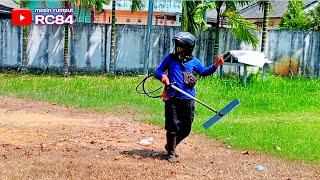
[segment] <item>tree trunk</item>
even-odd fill
[[[188,20],[189,22],[188,13],[188,5],[189,5],[187,1],[183,1],[182,4],[182,13],[181,28],[180,26],[181,31],[188,31]]]
[[[64,75],[66,78],[69,74],[68,67],[69,51],[69,25],[64,25],[65,34],[64,41],[64,56],[63,67]],[[65,8],[70,8],[71,6],[70,2],[69,1],[65,1]],[[66,15],[68,15],[67,13]]]
[[[80,21],[81,15],[80,17],[81,13],[81,9],[82,7],[80,3],[78,13],[78,18],[77,19],[80,23]]]
[[[269,1],[264,1],[263,6],[264,11],[263,22],[262,31],[261,48],[261,52],[265,53],[266,49],[267,32],[268,21],[269,7]],[[262,72],[263,80],[267,79],[266,78],[266,73],[267,67],[266,63],[263,67],[262,71],[264,72]]]
[[[28,40],[28,36],[29,30],[27,26],[23,27],[22,28],[22,42],[23,40],[22,45],[23,43],[22,52],[23,55],[22,56],[21,73],[25,73],[27,72],[28,58],[27,50]],[[23,1],[21,3],[22,8],[26,8],[26,3],[27,2]]]
[[[183,1],[182,4],[182,18],[181,27],[181,31],[188,32],[192,33],[192,34],[196,35],[197,24],[195,23],[193,18],[190,17],[193,15],[191,15],[197,6],[203,2],[194,0],[192,1]]]
[[[64,59],[63,64],[64,72],[64,76],[67,77],[69,73],[68,72],[68,64],[69,52],[68,54],[69,50],[69,26],[67,25],[64,26],[65,31],[64,46]]]
[[[220,13],[221,7],[223,2],[217,2],[217,9],[216,7],[217,15],[217,20],[215,30],[214,46],[213,53],[213,58],[215,59],[218,55],[219,51],[220,31],[220,21],[221,11]]]
[[[261,52],[265,52],[266,48],[267,32],[268,21],[269,5],[269,1],[264,1],[263,9],[264,9],[263,23],[262,30],[261,48]]]
[[[21,73],[25,73],[27,72],[28,58],[27,48],[28,42],[28,35],[29,31],[28,27],[24,27],[22,28],[23,34],[22,32],[23,47],[22,52],[23,56],[22,57],[22,62]]]
[[[112,3],[112,16],[111,33],[111,49],[110,56],[109,73],[110,75],[114,75],[115,73],[115,68],[116,52],[116,39],[115,32],[116,34],[115,23],[116,21],[115,16],[116,4],[115,0],[113,0]]]
[[[153,8],[154,0],[149,0],[148,14],[147,25],[146,43],[146,48],[144,59],[144,64],[143,73],[146,77],[148,75],[148,71],[149,65],[150,55],[152,51],[151,46],[151,36],[152,24]]]
[[[95,23],[95,9],[93,7],[91,10],[91,23]]]

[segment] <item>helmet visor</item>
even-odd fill
[[[183,41],[178,39],[174,39],[174,45],[176,48],[179,47],[185,49],[189,46],[188,45],[187,43]]]

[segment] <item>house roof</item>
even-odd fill
[[[217,21],[217,11],[215,10],[211,10],[207,11],[207,14],[206,14],[208,22],[216,23]],[[226,7],[224,4],[221,8],[221,13],[223,13],[225,11]],[[243,8],[244,7],[238,7],[240,8],[236,8],[239,10]]]
[[[7,8],[13,9],[14,8],[19,8],[20,6],[13,1],[11,0],[1,0],[0,2],[0,6]]]
[[[13,8],[19,8],[19,5],[18,5],[12,1],[10,0],[0,0],[0,16],[1,20],[3,18],[10,18],[10,15]]]
[[[263,12],[258,3],[256,2],[240,10],[239,12],[243,18],[244,17],[246,19],[262,19],[263,17]],[[272,8],[269,18],[281,18],[286,11],[288,6],[288,1],[284,1],[272,0],[271,2]],[[319,2],[319,0],[305,0],[304,3],[304,9],[309,8],[313,6]]]
[[[314,7],[316,7],[319,2],[320,4],[320,0],[316,0],[318,1],[314,1],[310,3],[305,5],[304,9],[307,13],[308,12],[312,10],[316,8]]]
[[[260,52],[260,51],[242,50],[231,50],[224,54],[226,55],[225,62],[238,63],[240,63],[258,67],[263,67],[264,64],[272,64],[273,62],[267,58],[265,57],[264,53]],[[231,56],[228,55],[231,54]],[[234,58],[229,58],[232,57]]]

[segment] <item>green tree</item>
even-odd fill
[[[310,21],[307,15],[303,10],[304,3],[305,2],[301,1],[290,0],[288,4],[288,8],[286,12],[284,13],[283,17],[279,26],[280,29],[287,30],[300,30],[298,31],[308,30],[310,26]]]
[[[309,16],[310,18],[310,30],[315,31],[320,31],[320,3],[318,3],[318,4],[314,10],[310,12]]]
[[[192,0],[190,1],[183,1],[182,4],[182,16],[181,27],[181,31],[189,32],[195,35],[199,34],[199,32],[206,29],[207,27],[207,23],[203,21],[196,22],[196,19],[198,18],[189,18],[191,17],[200,16],[198,15],[203,16],[203,14],[199,13],[198,14],[199,9],[196,13],[195,9],[198,8],[196,7],[204,2],[201,1]]]
[[[266,1],[258,1],[258,3],[260,7],[261,9],[262,7],[263,12],[263,16],[262,31],[261,48],[261,52],[264,52],[266,49],[266,44],[268,27],[269,11],[272,8],[269,0],[264,0]]]
[[[219,44],[220,31],[221,23],[221,17],[227,18],[227,24],[231,29],[232,34],[239,40],[244,42],[249,43],[256,47],[258,43],[258,38],[254,35],[255,25],[248,21],[243,19],[237,11],[237,6],[241,5],[245,5],[249,4],[249,1],[230,1],[226,0],[224,1],[212,0],[208,2],[202,2],[198,4],[194,4],[197,2],[192,1],[189,3],[185,3],[184,6],[186,12],[183,12],[182,21],[183,22],[188,20],[184,20],[192,14],[195,24],[196,25],[190,24],[192,23],[186,24],[182,24],[182,29],[187,30],[191,32],[199,32],[205,30],[207,27],[207,22],[204,16],[207,10],[216,10],[217,14],[216,18],[217,20],[215,27],[214,55],[215,58],[218,54]],[[223,6],[225,6],[225,10],[221,10]],[[192,7],[196,6],[196,8]]]
[[[143,4],[143,0],[131,0],[132,4],[131,5],[131,12],[137,11],[140,10]]]
[[[259,1],[257,2],[260,7],[263,11],[263,17],[262,30],[261,47],[261,52],[265,53],[266,49],[266,44],[268,32],[268,26],[269,12],[272,8],[271,4],[269,0],[265,0],[263,1]],[[266,63],[263,67],[263,72],[262,74],[264,80],[266,77],[267,64]]]

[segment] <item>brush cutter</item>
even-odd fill
[[[240,103],[241,102],[237,99],[236,99],[232,101],[227,105],[219,111],[209,106],[203,102],[189,94],[184,91],[173,84],[168,85],[177,91],[185,95],[199,103],[205,107],[216,113],[214,116],[213,116],[203,124],[203,126],[206,130],[208,128],[216,122],[223,117],[228,113],[237,107]]]
[[[183,94],[199,103],[205,107],[216,113],[216,114],[206,121],[203,125],[204,128],[207,129],[212,125],[223,117],[238,106],[240,103],[241,102],[237,99],[236,99],[232,101],[227,105],[219,111],[211,107],[200,100],[194,97],[176,86],[173,84],[168,85],[177,91]],[[146,77],[137,85],[136,90],[137,93],[146,95],[151,98],[158,98],[162,96],[160,95],[151,95],[154,93],[159,91],[163,87],[160,87],[155,90],[148,92],[145,87],[147,79],[151,78],[154,75],[150,75]],[[143,91],[139,90],[139,88],[142,84],[142,90]]]
[[[216,122],[226,115],[231,111],[237,107],[240,103],[241,102],[237,99],[235,99],[228,104],[223,108],[220,111],[213,108],[209,106],[203,102],[184,91],[173,84],[168,85],[177,91],[183,94],[199,103],[205,107],[216,113],[216,114],[206,121],[203,125],[204,128],[207,129],[211,126]],[[152,77],[154,75],[150,75],[146,77],[145,77],[138,85],[136,88],[137,93],[146,95],[149,97],[154,98],[158,98],[162,96],[160,95],[153,96],[152,93],[156,92],[161,89],[161,87],[153,91],[149,92],[146,91],[145,87],[145,83],[147,80],[148,79]],[[223,55],[224,59],[228,59],[231,57],[231,53],[224,53]],[[144,91],[139,91],[138,89],[140,86],[141,84],[142,86],[142,90]]]

